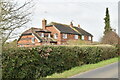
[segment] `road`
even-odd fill
[[[78,74],[74,76],[70,77],[71,78],[118,78],[118,63],[116,62],[117,63],[113,63],[106,66],[102,67],[92,70]]]

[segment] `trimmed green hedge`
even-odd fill
[[[3,63],[2,67],[3,69],[3,78],[5,79],[9,79],[9,80],[14,78],[29,79],[34,78],[36,79],[41,77],[45,77],[54,73],[59,73],[72,68],[72,67],[79,66],[85,64],[89,64],[96,63],[100,61],[105,60],[114,57],[118,56],[117,55],[117,49],[114,47],[80,47],[76,46],[72,47],[64,46],[41,46],[43,47],[30,48],[26,48],[8,49],[3,49],[2,61]]]

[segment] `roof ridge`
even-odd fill
[[[51,22],[48,24],[52,25],[50,24],[54,25],[58,24],[63,25],[69,27],[71,26],[69,25],[56,22]]]
[[[81,29],[87,33],[92,35],[92,34],[85,30],[81,28],[79,29]]]
[[[81,33],[73,27],[69,27],[71,28],[75,31],[79,33],[80,35]]]
[[[85,34],[93,36],[92,34],[85,30],[81,28],[75,27],[74,28],[78,31],[82,33],[80,34],[87,35]]]

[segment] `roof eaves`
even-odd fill
[[[42,42],[42,40],[39,36],[38,34],[33,32],[33,34],[31,35],[35,36],[35,38],[39,41],[37,42]]]

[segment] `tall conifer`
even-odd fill
[[[106,8],[106,15],[104,19],[105,21],[105,25],[104,30],[105,28],[104,34],[105,34],[110,31],[112,31],[110,24],[110,17],[108,8]]]

